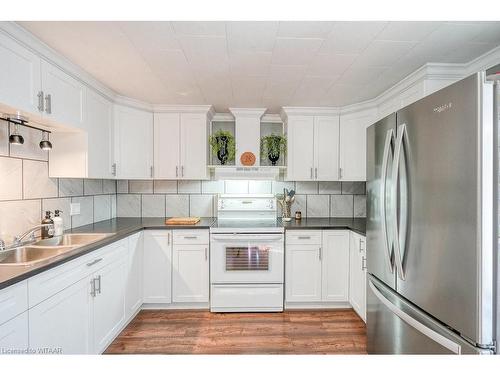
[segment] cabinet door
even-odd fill
[[[183,179],[193,180],[194,179],[207,179],[207,155],[208,149],[207,126],[207,117],[203,114],[194,114],[182,113],[180,116],[181,125],[180,150],[181,159],[180,168],[180,177]]]
[[[340,119],[340,149],[339,153],[341,173],[340,179],[347,181],[366,181],[366,129],[372,122],[375,116],[371,113],[365,113],[343,116]]]
[[[350,263],[349,270],[350,268],[349,277],[349,301],[354,310],[361,316],[363,296],[362,297],[363,286],[361,285],[362,281],[362,257],[360,253],[360,236],[356,234],[351,232],[350,235]]]
[[[126,261],[122,259],[113,262],[104,267],[92,276],[96,279],[95,283],[97,291],[96,295],[93,299],[93,349],[94,353],[102,353],[119,332],[125,320],[124,307],[125,277]]]
[[[47,299],[29,310],[29,336],[30,348],[34,350],[41,348],[61,348],[63,354],[91,354],[90,346],[91,342],[90,338],[91,326],[90,291],[90,278],[85,278]]]
[[[2,34],[0,38],[0,104],[4,106],[24,112],[40,114],[39,105],[37,94],[41,91],[40,62],[40,58],[28,50],[22,47],[10,38]],[[4,108],[4,112],[8,112],[8,108]]]
[[[111,102],[93,90],[87,88],[86,92],[85,121],[85,128],[88,134],[87,167],[88,168],[87,177],[92,178],[106,178],[104,179],[114,178],[112,171],[112,134],[113,106]]]
[[[126,179],[148,179],[152,177],[153,159],[153,115],[151,113],[122,106],[115,106],[114,122],[115,156],[115,161],[117,165],[117,178]]]
[[[170,179],[175,179],[179,178],[180,168],[180,115],[177,113],[154,113],[154,174],[155,178]]]
[[[144,232],[144,248],[143,271],[143,303],[172,303],[172,282],[171,278],[172,274],[172,236],[171,231],[159,230],[149,230]]]
[[[310,116],[296,116],[289,117],[287,125],[288,138],[287,153],[288,169],[287,180],[303,181],[312,180],[314,176],[314,117]]]
[[[321,245],[290,245],[286,244],[285,268],[285,278],[286,302],[308,302],[321,301],[321,253]]]
[[[45,98],[44,116],[60,124],[73,126],[79,128],[84,128],[84,101],[85,87],[78,81],[55,66],[43,60],[41,61],[41,73],[42,87]]]
[[[337,181],[339,178],[339,165],[338,161],[339,153],[339,116],[316,116],[314,119],[314,157],[315,161],[314,172],[314,179],[320,181]]]
[[[209,298],[209,263],[208,244],[206,245],[175,245],[173,248],[173,266],[172,289],[172,302],[208,302]]]
[[[143,281],[143,232],[141,232],[129,237],[129,244],[126,276],[125,297],[125,309],[126,319],[128,319],[135,314],[142,305]]]
[[[323,238],[322,242],[323,246],[322,255],[322,300],[334,302],[349,302],[348,290],[349,286],[349,232],[342,230],[325,230],[323,233]]]
[[[10,353],[9,350],[23,350],[27,349],[29,345],[28,324],[28,311],[22,313],[14,318],[0,325],[0,344],[1,354],[17,354],[14,352]],[[25,354],[23,353],[16,353],[19,354]]]

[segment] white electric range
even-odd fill
[[[283,311],[284,253],[284,229],[277,217],[277,206],[275,197],[271,195],[219,195],[217,203],[217,223],[210,230],[210,277],[211,287],[210,308],[212,312],[244,312],[267,311]]]

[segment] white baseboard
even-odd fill
[[[141,308],[141,310],[158,310],[162,309],[169,310],[180,310],[184,309],[203,310],[209,310],[209,303],[144,303]]]
[[[352,308],[352,306],[347,302],[285,302],[285,310],[304,309],[339,309]]]

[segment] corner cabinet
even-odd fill
[[[313,116],[309,115],[305,116],[289,115],[286,124],[286,128],[288,141],[287,160],[287,180],[302,181],[335,181],[339,179],[338,153],[339,141],[339,115],[323,116]]]
[[[172,303],[172,232],[169,230],[145,230],[144,235],[143,272],[143,303]]]
[[[364,236],[351,232],[350,235],[350,258],[349,281],[349,301],[351,305],[360,317],[366,322],[366,272],[366,240]]]
[[[114,112],[114,160],[116,172],[116,178],[121,179],[149,179],[153,178],[153,113],[120,105],[115,105]]]
[[[208,114],[208,109],[199,113],[173,113],[167,112],[154,114],[154,141],[155,145],[154,150],[154,177],[158,179],[176,179],[195,180],[206,179],[209,177],[207,168],[208,160],[208,133],[210,117]]]

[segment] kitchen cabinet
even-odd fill
[[[114,118],[114,149],[116,169],[116,178],[123,179],[149,179],[153,177],[153,114],[149,112],[119,105],[115,105]]]
[[[325,230],[321,231],[311,230],[298,231],[294,230],[286,232],[285,253],[285,294],[287,303],[344,303],[348,301],[349,271],[349,232],[344,230]]]
[[[90,278],[85,278],[47,299],[29,310],[29,331],[30,349],[37,350],[43,348],[61,348],[63,354],[88,354],[92,353],[90,333],[92,320],[91,308],[90,283]]]
[[[339,169],[338,164],[339,157],[338,153],[339,141],[339,116],[294,116],[288,116],[287,125],[288,146],[287,153],[287,180],[304,181],[334,181],[338,180]]]
[[[8,350],[25,350],[29,347],[28,324],[28,312],[26,311],[0,325],[0,349],[2,349],[2,354],[9,354]],[[13,352],[10,354],[15,354],[17,352]],[[22,351],[18,354],[24,354]]]
[[[70,132],[53,132],[50,136],[53,146],[49,159],[49,177],[75,178],[96,178],[111,179],[115,177],[115,169],[113,163],[113,144],[112,139],[113,103],[91,89],[86,89],[85,94],[85,112],[84,131]]]
[[[43,105],[43,117],[60,124],[69,125],[78,128],[83,128],[84,118],[84,104],[85,86],[79,81],[69,75],[54,65],[42,59],[41,62],[41,75],[42,89],[44,98]]]
[[[38,95],[41,94],[41,82],[40,69],[41,59],[36,55],[27,49],[21,46],[13,40],[4,34],[0,34],[0,104],[2,112],[10,113],[19,110],[23,115],[36,114],[40,114],[39,101]]]
[[[168,230],[145,230],[144,235],[143,272],[143,303],[172,303],[172,233]]]
[[[197,302],[209,302],[209,252],[208,231],[204,230],[196,231],[174,231],[173,235],[175,239],[173,244],[172,259],[173,266],[172,269],[172,302],[188,303]],[[186,241],[191,242],[186,245]]]
[[[155,170],[154,177],[160,179],[182,179],[191,180],[208,179],[208,173],[207,167],[208,161],[208,124],[207,115],[203,113],[155,113],[154,118],[154,139],[155,145],[154,160]]]
[[[376,115],[373,109],[368,111],[362,111],[351,114],[340,115],[340,135],[339,150],[340,180],[349,181],[366,181],[366,128],[374,122]]]
[[[127,321],[139,310],[142,304],[143,292],[143,232],[140,232],[133,235],[128,238],[128,253],[125,290],[125,317]]]
[[[341,302],[348,301],[349,297],[349,231],[343,230],[324,230],[322,234],[322,301]]]
[[[20,282],[0,290],[0,325],[11,319],[16,316],[28,309],[28,292],[27,281],[22,281]]]
[[[365,237],[351,231],[350,236],[350,256],[349,279],[349,302],[358,315],[366,322],[366,241]]]

